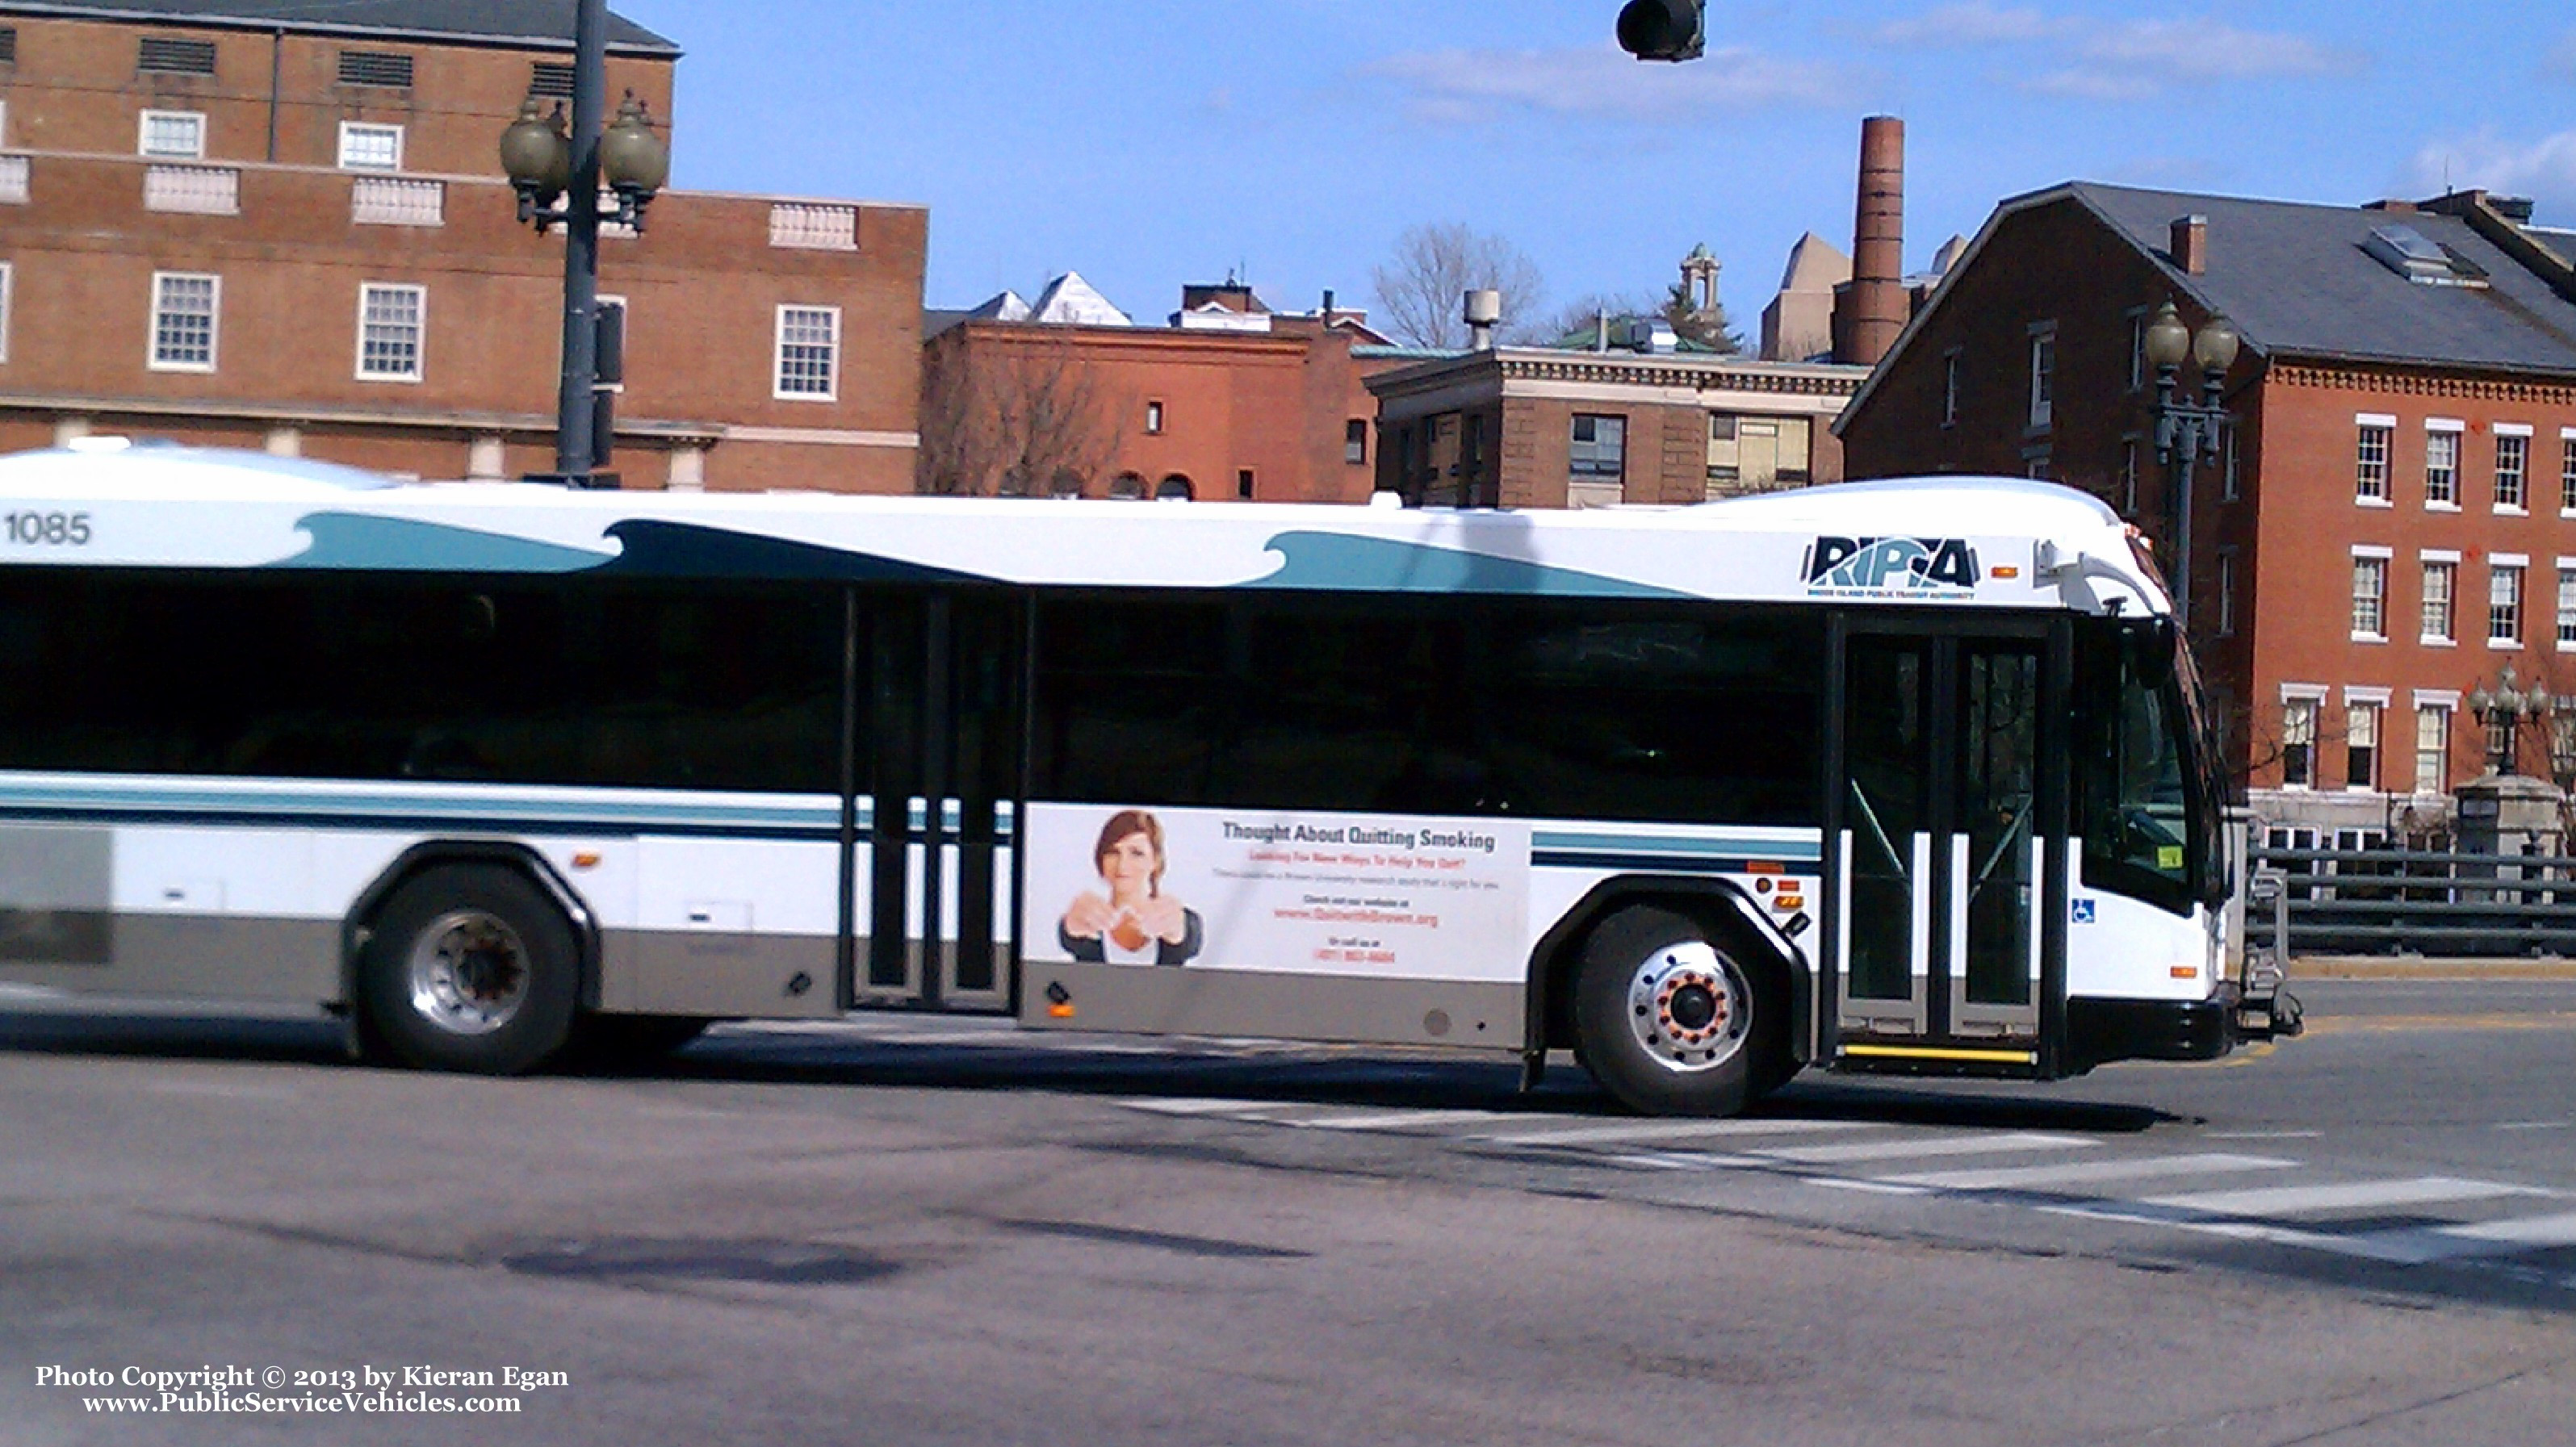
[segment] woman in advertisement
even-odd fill
[[[1130,809],[1112,815],[1095,845],[1094,862],[1106,891],[1081,893],[1071,904],[1059,923],[1059,943],[1076,962],[1180,966],[1198,954],[1205,940],[1201,916],[1160,892],[1166,864],[1163,827],[1150,812]]]

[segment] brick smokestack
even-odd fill
[[[1878,116],[1863,121],[1856,218],[1853,279],[1837,302],[1837,361],[1875,366],[1891,348],[1909,318],[1910,302],[1903,280],[1904,184],[1904,122],[1894,117]]]

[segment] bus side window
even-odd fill
[[[1214,802],[1208,792],[1227,688],[1224,603],[1201,595],[1150,595],[1117,597],[1069,595],[1046,598],[1040,608],[1037,634],[1038,666],[1031,788],[1033,796],[1072,802],[1195,804]]]

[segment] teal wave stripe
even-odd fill
[[[1531,596],[1685,600],[1689,594],[1645,584],[1520,559],[1388,539],[1305,531],[1277,534],[1266,546],[1286,559],[1274,573],[1240,586],[1271,589],[1508,594]]]
[[[271,568],[358,571],[566,574],[601,567],[615,561],[615,555],[420,520],[340,513],[315,513],[301,519],[297,527],[312,541],[304,553],[267,565]]]

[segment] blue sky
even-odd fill
[[[683,45],[675,145],[680,186],[917,202],[931,207],[930,305],[962,305],[1075,268],[1143,321],[1174,309],[1180,285],[1240,269],[1274,305],[1312,306],[1326,287],[1365,303],[1371,270],[1412,223],[1458,221],[1507,236],[1540,263],[1553,306],[1587,293],[1661,291],[1692,244],[1705,241],[1725,262],[1724,299],[1739,325],[1751,324],[1776,287],[1788,247],[1809,229],[1849,249],[1859,118],[1884,111],[1909,122],[1908,265],[1920,268],[1943,238],[1974,231],[2000,198],[2072,178],[2342,203],[2476,185],[2537,196],[2541,221],[2576,226],[2576,12],[2563,4],[2247,3],[2191,8],[2062,3],[1713,4],[1708,58],[1680,67],[1633,63],[1610,43],[1618,0],[1256,0],[1252,3],[922,4],[907,0],[611,0],[616,9]]]

